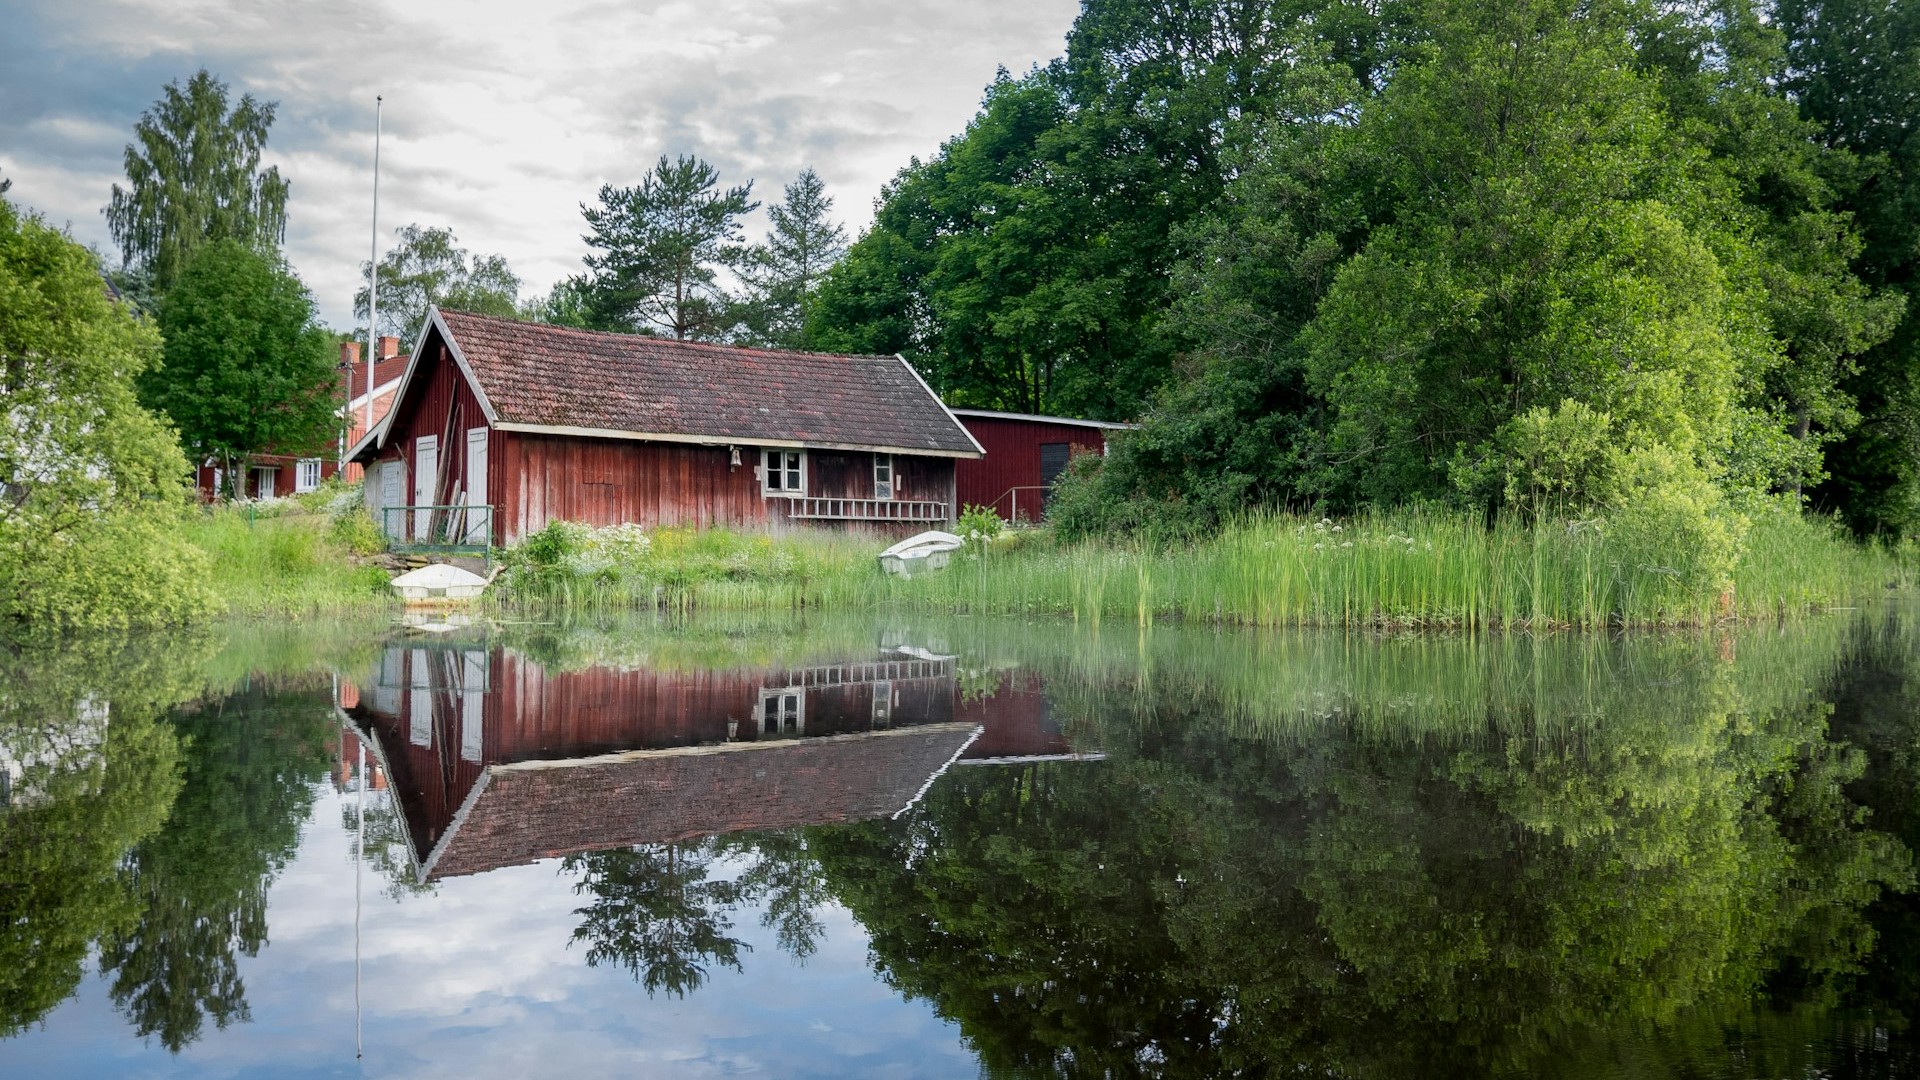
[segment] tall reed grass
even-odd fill
[[[1081,545],[1040,552],[987,550],[952,574],[894,585],[895,596],[903,602],[987,613],[1058,612],[1096,623],[1104,618],[1143,622],[1163,616],[1251,625],[1446,629],[1701,625],[1724,619],[1774,617],[1842,606],[1912,581],[1912,560],[1901,554],[1855,544],[1825,522],[1781,514],[1754,522],[1731,582],[1701,589],[1669,567],[1687,562],[1684,551],[1655,559],[1611,545],[1605,528],[1584,522],[1529,527],[1511,518],[1488,526],[1462,514],[1408,510],[1335,522],[1284,515],[1250,517],[1194,544]]]
[[[1826,521],[1783,514],[1762,517],[1749,529],[1731,581],[1702,587],[1672,567],[1689,565],[1690,553],[1614,544],[1602,524],[1576,521],[1531,527],[1513,518],[1487,524],[1466,514],[1411,509],[1336,521],[1281,514],[1249,516],[1198,542],[1057,545],[1031,536],[970,548],[945,571],[901,580],[877,571],[874,541],[818,532],[755,538],[713,532],[696,541],[672,539],[684,554],[661,563],[659,543],[635,569],[555,574],[517,589],[512,603],[590,609],[642,605],[674,610],[885,609],[1068,616],[1094,625],[1116,621],[1143,625],[1162,618],[1266,626],[1438,629],[1591,629],[1612,626],[1697,626],[1730,619],[1774,618],[1853,604],[1913,580],[1911,554],[1856,544]]]
[[[391,602],[387,575],[378,567],[357,562],[336,535],[332,515],[282,507],[275,516],[249,515],[244,507],[221,506],[187,517],[184,526],[185,539],[208,554],[213,566],[209,583],[232,615],[298,617],[378,609]]]

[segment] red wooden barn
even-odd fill
[[[805,525],[852,526],[907,535],[952,520],[957,514],[955,465],[985,452],[903,358],[772,351],[587,331],[435,309],[430,312],[389,414],[349,452],[349,459],[369,465],[368,501],[389,532],[406,540],[514,543],[554,521],[780,528]]]
[[[956,468],[957,496],[960,506],[989,506],[1006,521],[1039,521],[1043,516],[1047,492],[1075,454],[1105,452],[1107,432],[1133,425],[1069,418],[955,408],[953,413],[985,451],[984,458],[960,461]]]

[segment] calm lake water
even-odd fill
[[[100,642],[0,658],[0,1076],[1216,1076],[1883,1077],[1920,1074],[1920,911],[1912,852],[1920,846],[1920,609],[1905,606],[1705,635],[1553,638],[1377,637],[915,618],[594,622],[440,627],[252,625],[185,637]]]

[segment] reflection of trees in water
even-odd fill
[[[562,874],[580,874],[574,892],[593,897],[589,905],[574,912],[583,919],[572,940],[587,943],[586,959],[591,967],[611,963],[625,968],[652,994],[660,990],[681,997],[704,984],[710,964],[739,969],[739,953],[752,947],[730,935],[731,913],[743,900],[741,889],[734,881],[710,878],[715,855],[711,841],[649,845],[570,856],[562,864]]]
[[[614,964],[625,968],[649,991],[684,996],[702,986],[712,965],[741,970],[740,954],[752,946],[732,935],[733,913],[746,906],[762,904],[761,924],[774,931],[781,950],[800,962],[813,954],[824,929],[817,910],[832,898],[823,874],[809,851],[801,829],[587,853],[566,858],[561,873],[579,876],[574,892],[592,897],[592,903],[574,912],[583,918],[572,939],[586,944],[589,965]]]
[[[1724,1025],[1749,1017],[1762,988],[1823,1008],[1872,948],[1866,905],[1913,880],[1906,846],[1866,824],[1848,792],[1866,765],[1860,752],[1829,737],[1826,705],[1770,689],[1762,708],[1750,707],[1728,664],[1702,663],[1690,643],[1636,645],[1629,679],[1584,699],[1584,711],[1538,717],[1525,696],[1487,703],[1478,732],[1452,718],[1442,734],[1420,737],[1417,722],[1371,723],[1363,700],[1317,730],[1270,738],[1229,736],[1208,688],[1161,669],[1151,685],[1089,685],[1055,699],[1068,716],[1099,725],[1112,757],[1097,768],[1073,763],[951,773],[906,820],[812,833],[833,890],[866,926],[885,978],[957,1020],[991,1071],[1069,1075],[1162,1071],[1180,1076],[1305,1070],[1338,1076],[1527,1073],[1630,1032],[1683,1032],[1724,1046]],[[1797,1031],[1792,1011],[1767,1011],[1769,1038]],[[1537,673],[1544,687],[1570,675],[1549,667]]]
[[[299,692],[255,686],[209,705],[176,713],[172,722],[184,745],[184,783],[167,826],[132,851],[124,873],[145,906],[140,919],[125,932],[105,936],[99,958],[114,1000],[141,1036],[154,1036],[175,1052],[199,1038],[208,1019],[218,1028],[250,1019],[237,957],[255,955],[268,938],[267,893],[274,878],[297,851],[300,828],[311,812],[315,783],[324,777],[332,725],[325,691]]]
[[[140,899],[118,870],[129,849],[161,828],[180,784],[180,744],[172,729],[154,719],[161,711],[192,693],[191,666],[204,655],[204,640],[185,637],[166,657],[110,639],[65,641],[55,648],[0,653],[0,755],[23,767],[0,814],[0,1039],[36,1022],[77,989],[88,947],[100,935],[129,926],[140,914]]]

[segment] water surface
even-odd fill
[[[1684,636],[1404,638],[916,618],[668,621],[638,618],[560,625],[232,627],[211,634],[94,642],[0,659],[0,1075],[1265,1076],[1846,1077],[1920,1074],[1920,920],[1911,850],[1920,843],[1920,626],[1899,606],[1800,624]]]

